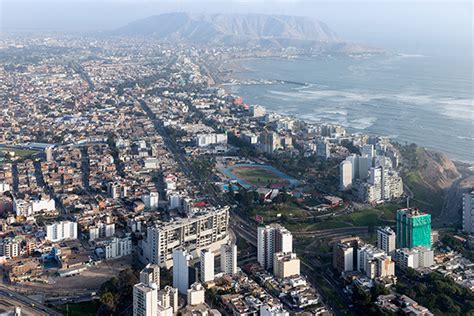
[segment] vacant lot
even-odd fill
[[[124,270],[132,264],[132,256],[127,256],[119,259],[104,262],[96,266],[89,267],[87,270],[83,271],[79,275],[68,277],[51,277],[51,283],[47,284],[32,282],[24,282],[20,288],[23,291],[42,293],[58,293],[74,295],[76,293],[81,293],[93,290],[98,290],[101,285],[113,277],[118,275],[120,271]]]

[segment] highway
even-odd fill
[[[17,302],[17,306],[24,308],[28,311],[28,310],[32,310],[34,315],[61,315],[61,314],[39,303],[34,300],[22,295],[10,290],[4,285],[0,285],[0,295],[4,297],[7,301],[12,300]]]
[[[298,232],[294,232],[292,236],[299,237],[303,237],[310,238],[308,237],[329,238],[333,238],[346,236],[359,235],[363,235],[368,233],[368,226],[352,226],[350,227],[336,228],[324,230],[306,231]]]

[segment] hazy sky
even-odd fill
[[[300,15],[315,17],[324,22],[343,39],[369,44],[406,53],[439,54],[463,55],[472,57],[473,43],[473,5],[471,1],[458,2],[438,1],[396,1],[382,0],[372,2],[357,0],[337,2],[333,1],[261,0],[245,0],[231,1],[227,0],[203,1],[198,0],[174,1],[157,0],[153,1],[79,0],[44,1],[0,0],[0,31],[35,30],[76,31],[107,30],[114,29],[137,19],[165,12],[191,12],[224,13],[232,12],[245,13],[249,12],[258,13]]]

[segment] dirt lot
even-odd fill
[[[133,260],[132,255],[115,260],[101,263],[100,265],[90,267],[86,270],[81,272],[80,275],[68,277],[52,277],[49,284],[44,284],[33,282],[26,282],[13,286],[21,292],[35,293],[36,292],[53,294],[54,293],[63,294],[72,293],[81,293],[98,290],[102,283],[117,275],[121,271],[131,266]]]

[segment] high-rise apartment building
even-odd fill
[[[396,236],[395,231],[389,227],[379,227],[377,230],[377,244],[378,248],[382,249],[387,254],[393,257],[395,255],[396,245]]]
[[[368,159],[372,159],[375,157],[375,153],[374,146],[373,144],[365,144],[367,145],[363,145],[361,151],[361,156],[366,157],[370,158]]]
[[[173,257],[173,287],[178,289],[179,293],[186,295],[189,288],[189,267],[190,261],[193,257],[184,249],[180,248],[174,250],[172,255]]]
[[[352,185],[353,177],[352,163],[348,160],[345,160],[340,163],[340,189],[341,191],[345,191],[350,189]]]
[[[462,227],[463,231],[470,234],[474,234],[474,191],[472,192],[463,194],[463,204],[462,223]]]
[[[221,253],[220,261],[221,271],[225,274],[232,275],[236,273],[237,273],[237,246],[234,244],[225,244],[221,246],[220,255]]]
[[[373,167],[369,169],[369,177],[367,181],[368,183],[372,188],[371,194],[368,197],[368,202],[377,202],[382,200],[382,169],[381,167],[375,168]]]
[[[342,239],[337,243],[334,244],[333,249],[333,267],[340,273],[344,272],[353,271],[357,269],[357,250],[360,243],[361,245],[361,241],[359,237],[350,237],[348,238]]]
[[[396,232],[397,248],[412,248],[418,246],[422,246],[427,248],[431,248],[431,215],[424,213],[417,209],[413,208],[403,209],[397,210],[396,219]]]
[[[265,131],[260,134],[259,139],[260,148],[265,152],[268,153],[272,153],[277,150],[281,148],[282,148],[281,139],[278,133],[275,132]]]
[[[214,209],[207,210],[207,213],[193,216],[189,218],[182,219],[169,223],[162,223],[148,227],[147,232],[146,239],[140,243],[141,253],[141,261],[145,263],[154,263],[167,268],[173,265],[172,251],[179,247],[184,247],[191,251],[192,255],[198,257],[202,249],[210,249],[210,251],[217,252],[222,244],[226,244],[228,240],[229,207]]]
[[[157,298],[158,290],[156,284],[152,284],[152,287],[142,283],[137,283],[133,288],[133,316],[156,316],[158,311],[158,296]]]
[[[277,252],[291,253],[293,251],[292,240],[292,233],[282,226],[278,224],[272,224],[264,227],[259,227],[257,233],[257,257],[258,261],[264,268],[268,270],[272,270],[273,266],[274,254]]]
[[[320,139],[322,140],[318,140],[316,144],[316,156],[324,159],[328,159],[330,156],[330,146],[328,142],[324,139]]]
[[[10,237],[6,237],[1,240],[0,241],[0,256],[4,256],[6,259],[10,259],[18,257],[20,255],[21,245],[21,241],[22,241],[21,237],[12,238]]]
[[[214,254],[208,250],[206,249],[205,249],[201,251],[200,258],[200,278],[201,282],[206,282],[213,281],[214,279]]]
[[[57,222],[47,225],[46,226],[46,239],[53,242],[56,242],[68,239],[77,239],[77,223],[70,221],[60,221],[62,222]]]

